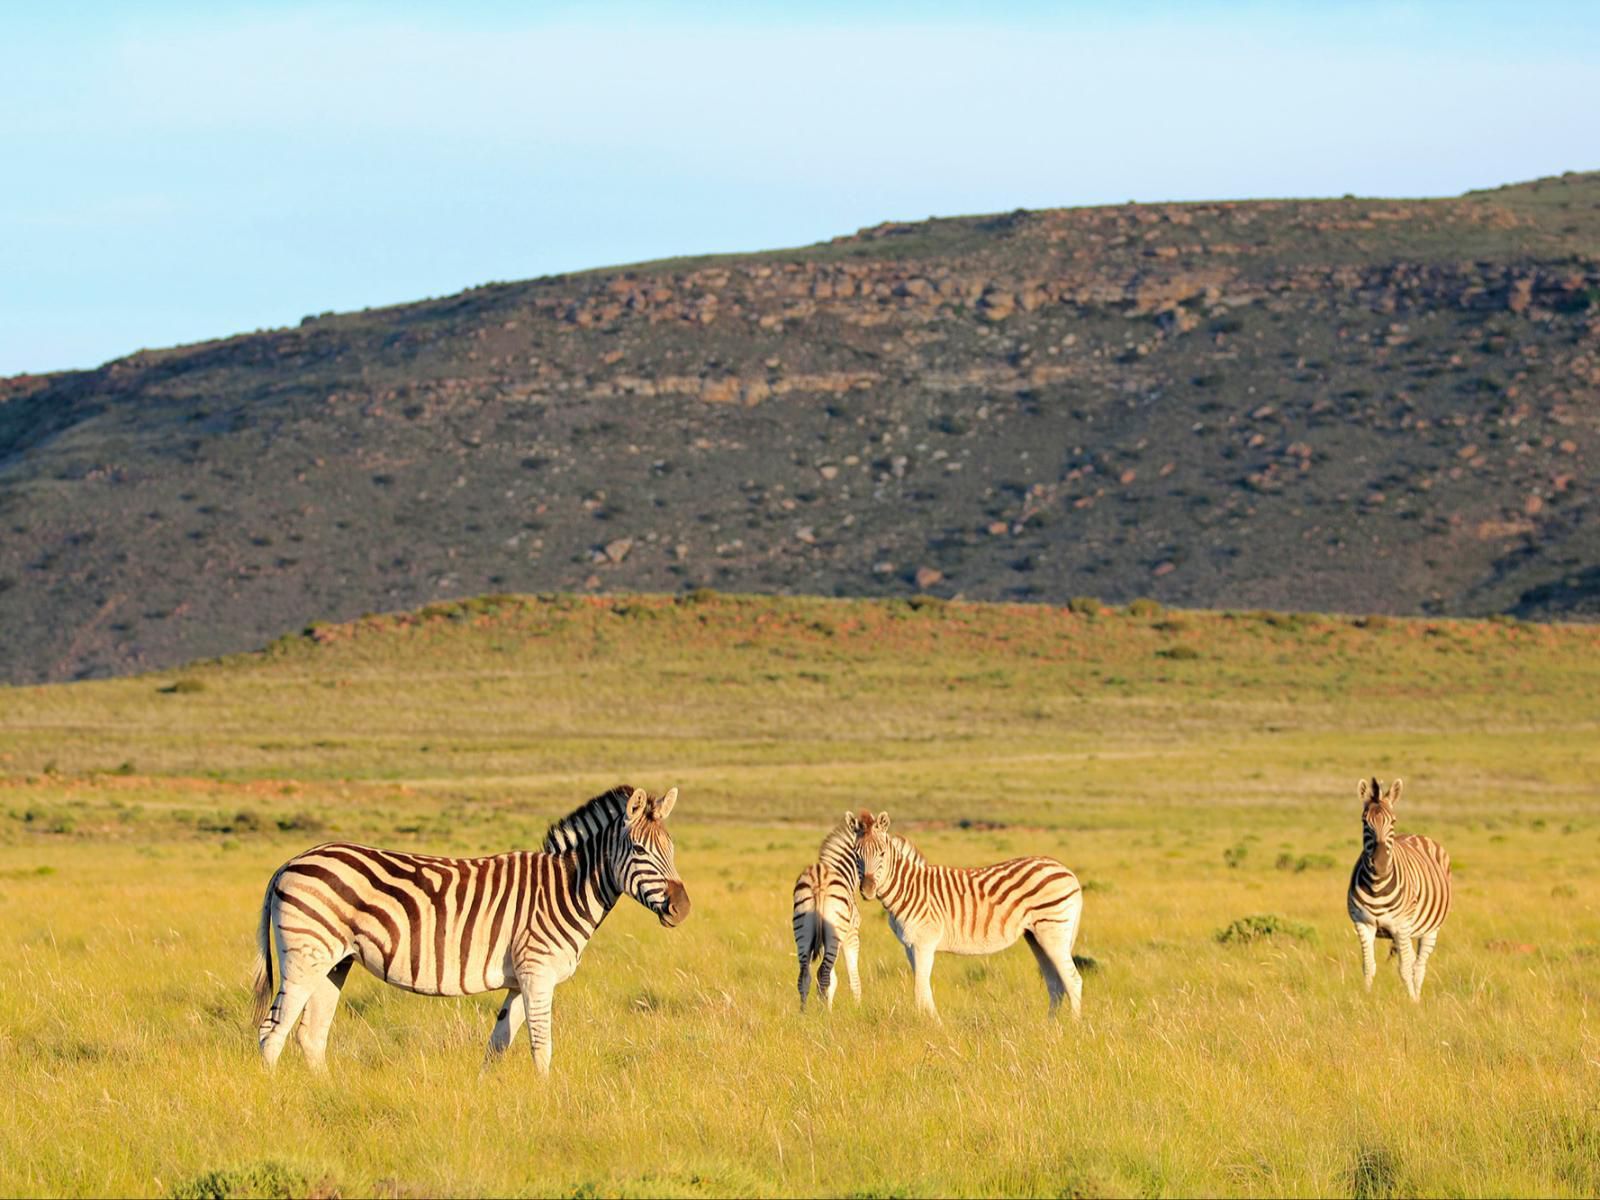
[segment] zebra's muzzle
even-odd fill
[[[871,876],[863,875],[861,882],[861,895],[869,901],[875,899],[877,890],[875,882]]]
[[[672,928],[682,923],[689,913],[691,903],[685,887],[680,881],[670,880],[666,884],[667,895],[665,903],[657,915],[660,922],[664,927]]]

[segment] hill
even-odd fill
[[[244,649],[306,624],[486,591],[696,589],[1062,601],[1075,594],[1207,606],[1564,618],[1600,614],[1600,532],[1593,479],[1600,386],[1600,174],[1588,172],[1444,200],[1341,200],[1132,205],[884,224],[804,250],[655,263],[474,289],[442,300],[304,320],[299,327],[132,355],[98,369],[0,382],[0,679],[28,681],[114,674]]]

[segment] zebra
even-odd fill
[[[260,912],[254,993],[261,1055],[269,1068],[274,1066],[298,1017],[298,1041],[312,1069],[325,1070],[326,1043],[340,992],[354,960],[389,984],[424,995],[460,996],[507,988],[485,1055],[486,1067],[506,1050],[519,1023],[526,1022],[537,1071],[548,1074],[551,1058],[551,1011],[554,986],[571,977],[590,938],[623,893],[632,896],[669,928],[679,925],[690,911],[689,896],[675,869],[673,841],[664,824],[677,800],[677,788],[653,799],[644,790],[619,787],[595,797],[549,827],[540,852],[517,851],[481,858],[447,858],[333,842],[292,857],[272,875]],[[274,997],[271,947],[276,941],[281,981]]]
[[[1082,911],[1082,888],[1073,872],[1054,859],[1043,857],[1018,858],[976,869],[933,866],[905,839],[889,832],[888,813],[847,815],[847,825],[855,836],[862,896],[883,901],[893,931],[904,947],[915,976],[915,997],[920,1010],[938,1020],[931,987],[931,973],[936,952],[941,949],[960,954],[989,954],[1005,949],[1023,937],[1033,953],[1048,990],[1050,1012],[1055,1013],[1064,994],[1069,999],[1073,1018],[1081,1017],[1082,982],[1072,955]]]
[[[1362,803],[1363,848],[1353,870],[1347,894],[1347,910],[1361,943],[1364,985],[1370,991],[1376,971],[1375,939],[1391,939],[1391,957],[1398,952],[1400,973],[1412,1001],[1419,1002],[1427,964],[1451,903],[1450,857],[1437,842],[1423,836],[1394,834],[1394,808],[1403,790],[1400,778],[1382,792],[1377,778],[1360,780],[1357,793]]]
[[[801,1010],[805,1009],[811,982],[811,963],[821,958],[817,973],[817,986],[831,1009],[838,980],[832,971],[838,954],[843,951],[851,991],[858,1004],[861,998],[858,964],[860,917],[856,896],[860,881],[855,852],[855,834],[850,824],[855,815],[850,812],[821,842],[817,862],[806,868],[795,882],[793,897],[793,929],[799,963],[798,986]]]

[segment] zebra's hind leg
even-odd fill
[[[524,1001],[520,990],[510,989],[500,1009],[487,1047],[483,1064],[485,1068],[498,1061],[510,1044],[516,1032],[525,1022]]]
[[[840,947],[840,938],[832,922],[820,922],[823,936],[823,949],[817,977],[818,989],[826,1000],[827,1006],[831,1009],[838,981],[834,973],[834,967]]]
[[[1422,935],[1413,971],[1416,995],[1419,1000],[1425,976],[1427,962],[1435,947],[1438,935],[1436,931]]]
[[[1049,992],[1049,1009],[1052,1014],[1057,1010],[1063,997],[1068,999],[1072,1015],[1076,1019],[1081,1017],[1082,979],[1072,959],[1071,948],[1074,938],[1074,929],[1067,923],[1042,922],[1023,934],[1033,953]]]
[[[1363,922],[1354,922],[1354,929],[1360,940],[1363,966],[1364,989],[1370,992],[1376,972],[1375,942],[1376,930],[1373,925]]]
[[[799,974],[797,983],[801,1010],[805,1010],[811,985],[811,962],[815,948],[816,924],[812,913],[803,912],[795,916],[794,929],[799,968]]]
[[[859,941],[859,933],[854,929],[847,931],[842,941],[842,948],[848,975],[850,988],[856,1002],[860,1003],[862,994],[858,967]]]
[[[330,972],[311,985],[311,993],[296,1031],[297,1040],[311,1068],[318,1071],[326,1071],[326,1046],[340,995],[353,961],[353,957],[346,957],[335,964]]]
[[[261,1055],[268,1068],[273,1068],[282,1052],[290,1031],[311,998],[314,986],[298,980],[291,981],[286,972],[266,1018],[259,1029],[259,1044]]]

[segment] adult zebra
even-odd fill
[[[963,954],[989,954],[1008,948],[1021,937],[1028,942],[1047,986],[1051,1013],[1067,995],[1074,1018],[1081,1015],[1082,980],[1071,957],[1082,913],[1082,890],[1074,873],[1057,861],[1046,857],[1026,857],[976,869],[939,867],[929,864],[908,841],[889,831],[889,814],[846,816],[855,838],[864,898],[882,900],[894,933],[904,946],[915,976],[915,994],[919,1009],[938,1019],[931,988],[931,971],[937,950]]]
[[[827,834],[820,847],[817,861],[800,873],[793,891],[793,929],[799,963],[798,991],[802,1010],[806,1006],[811,980],[811,963],[820,958],[816,985],[830,1008],[838,982],[833,970],[838,953],[843,950],[851,991],[858,1003],[861,997],[858,967],[860,916],[856,896],[860,883],[855,852],[854,814],[846,812],[845,819]]]
[[[592,799],[550,827],[540,852],[518,851],[483,858],[447,858],[340,843],[320,845],[291,859],[272,875],[260,913],[255,997],[261,1055],[271,1068],[299,1017],[298,1040],[311,1066],[323,1069],[329,1028],[350,966],[354,960],[388,983],[421,994],[455,996],[508,988],[488,1046],[486,1063],[508,1047],[518,1023],[526,1021],[536,1068],[548,1073],[551,1056],[551,1007],[554,987],[573,975],[584,947],[622,894],[631,895],[669,928],[682,923],[691,904],[675,868],[673,841],[664,824],[678,797],[675,787],[659,798],[621,786]],[[271,941],[276,941],[282,982],[273,998]]]
[[[1420,835],[1395,835],[1393,811],[1403,789],[1399,778],[1382,792],[1377,778],[1360,780],[1357,793],[1362,803],[1363,848],[1353,870],[1347,894],[1347,909],[1361,943],[1365,987],[1370,990],[1376,972],[1375,939],[1388,938],[1398,953],[1400,973],[1412,1001],[1419,1001],[1427,964],[1451,903],[1450,857],[1436,841]]]

